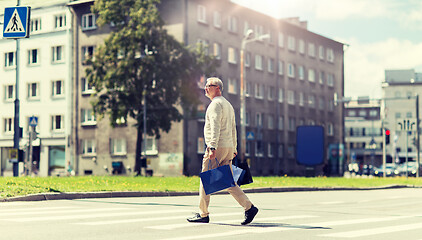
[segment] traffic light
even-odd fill
[[[387,146],[390,142],[390,133],[391,133],[389,129],[385,129],[385,143]]]

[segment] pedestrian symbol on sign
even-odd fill
[[[5,29],[4,33],[12,33],[25,32],[25,29],[19,16],[17,9],[15,9],[11,18]]]
[[[29,125],[33,127],[37,126],[38,118],[38,117],[33,116],[29,118]]]

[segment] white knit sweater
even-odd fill
[[[233,147],[235,152],[237,147],[237,139],[236,126],[235,115],[234,110],[231,104],[222,96],[218,96],[213,98],[212,102],[211,102],[206,111],[204,131],[204,136],[207,147],[212,147],[216,148],[221,147]]]

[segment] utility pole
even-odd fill
[[[420,95],[416,94],[416,135],[417,155],[417,166],[416,177],[419,177],[420,165],[420,135],[419,118],[419,96]]]

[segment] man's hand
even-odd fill
[[[209,159],[211,160],[215,159],[216,155],[215,151],[216,153],[216,150],[211,150],[210,148],[209,153]]]

